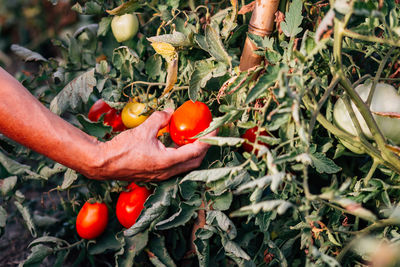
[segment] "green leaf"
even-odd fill
[[[99,25],[97,33],[97,36],[106,36],[106,35],[108,32],[109,31],[112,19],[112,17],[103,17],[100,22]]]
[[[120,46],[113,51],[113,54],[112,61],[115,67],[121,72],[121,76],[133,79],[134,75],[134,66],[140,62],[140,61],[139,57],[135,51],[127,46]]]
[[[237,110],[231,110],[230,112],[221,117],[213,118],[213,121],[211,122],[209,127],[201,133],[195,136],[198,138],[208,134],[222,126],[227,123],[236,120],[241,114],[241,112]]]
[[[282,182],[286,174],[281,172],[276,174],[271,175],[267,175],[244,184],[237,188],[237,189],[234,194],[239,194],[250,189],[253,190],[257,188],[264,189],[264,187],[271,184],[271,190],[276,193],[279,186]]]
[[[228,191],[221,195],[220,195],[213,199],[213,202],[212,207],[216,210],[224,211],[229,209],[231,205],[233,200],[233,196],[231,192]]]
[[[182,183],[186,181],[199,181],[208,183],[211,182],[215,181],[224,177],[230,174],[237,172],[242,169],[240,168],[242,167],[226,167],[222,168],[218,168],[205,170],[201,170],[193,171],[188,174],[182,179],[180,183]]]
[[[192,101],[196,101],[197,100],[199,91],[206,86],[207,82],[214,76],[212,74],[215,69],[213,62],[205,60],[202,60],[195,63],[195,69],[190,78],[189,85],[189,96]]]
[[[14,203],[22,216],[27,227],[33,237],[36,237],[37,235],[36,229],[34,224],[30,213],[27,207],[23,206],[22,204],[17,201],[14,202]]]
[[[7,212],[1,205],[0,208],[0,227],[3,228],[6,226],[7,216]]]
[[[275,210],[280,214],[281,214],[285,213],[288,208],[293,207],[295,207],[290,202],[283,200],[268,200],[266,201],[265,201],[243,207],[236,211],[231,214],[231,217],[244,216],[244,215],[255,214],[259,213],[261,210],[265,212]]]
[[[222,244],[227,254],[228,255],[232,255],[235,257],[241,258],[246,260],[250,260],[250,257],[237,243],[230,240],[228,240],[222,239]]]
[[[81,114],[77,115],[78,120],[84,128],[87,133],[92,136],[98,137],[99,138],[103,138],[107,133],[111,133],[112,131],[112,127],[104,124],[102,118],[105,116],[101,116],[103,117],[98,120],[100,121],[94,122],[90,121],[88,118]]]
[[[273,50],[274,38],[268,36],[262,37],[258,35],[249,33],[248,35],[250,40],[259,48],[267,48],[271,50]]]
[[[163,183],[157,187],[153,195],[148,198],[145,204],[145,209],[143,209],[138,219],[134,225],[123,233],[126,236],[133,236],[148,228],[156,219],[163,219],[159,216],[161,216],[171,204],[171,200],[177,194],[178,188],[176,184],[176,180],[173,179]]]
[[[62,185],[61,184],[61,189],[64,190],[68,189],[75,181],[78,177],[78,175],[75,170],[70,169],[68,168],[64,175],[64,179]]]
[[[4,154],[1,151],[0,153],[0,164],[6,169],[8,173],[15,175],[18,175],[23,174],[29,171],[30,171],[30,166],[22,164],[9,158]]]
[[[266,73],[258,79],[257,83],[254,87],[250,89],[250,91],[247,96],[245,103],[248,104],[252,102],[258,98],[263,94],[268,92],[268,88],[275,84],[276,80],[278,79],[278,75],[280,71],[280,66],[278,65],[274,65],[276,66],[268,66],[266,69]]]
[[[337,166],[331,159],[327,157],[322,153],[317,152],[315,153],[309,154],[312,160],[314,168],[320,173],[326,173],[330,174],[339,172],[341,169],[341,167]]]
[[[207,25],[206,28],[205,33],[205,37],[208,48],[208,52],[218,61],[222,62],[229,66],[231,66],[231,58],[226,51],[218,34],[214,28],[210,25]]]
[[[45,258],[53,253],[53,249],[49,247],[40,244],[36,246],[35,246],[31,249],[31,253],[28,257],[23,263],[22,266],[29,266],[36,263],[42,263],[42,262]]]
[[[146,61],[145,68],[147,74],[150,79],[155,79],[162,74],[163,70],[162,69],[162,59],[160,55],[156,54],[152,56]]]
[[[41,55],[26,48],[19,45],[14,44],[12,45],[11,46],[11,51],[17,55],[20,58],[26,62],[29,61],[42,61],[47,62],[48,60]]]
[[[148,236],[148,231],[144,231],[132,237],[128,237],[124,236],[121,242],[123,246],[120,251],[115,254],[117,266],[122,266],[124,267],[133,266],[135,256],[140,254],[141,251],[147,246],[149,237]]]
[[[165,237],[161,235],[156,235],[150,240],[149,245],[149,249],[152,255],[151,254],[151,257],[149,252],[150,260],[155,259],[159,260],[154,262],[161,263],[162,264],[158,264],[155,266],[158,266],[177,267],[173,260],[171,256],[170,256],[165,243]]]
[[[64,240],[56,237],[50,236],[42,236],[44,237],[40,237],[32,241],[28,246],[28,247],[32,247],[37,245],[38,244],[43,243],[47,243],[64,244],[69,244]]]
[[[82,102],[87,103],[90,95],[93,91],[94,86],[96,86],[95,70],[96,69],[92,68],[77,77],[65,86],[59,94],[51,101],[50,106],[50,110],[58,115],[59,115],[65,111],[70,107],[75,110]]]
[[[125,2],[119,6],[111,10],[107,10],[108,14],[113,15],[119,15],[117,16],[123,15],[127,13],[131,13],[137,10],[141,5],[138,0],[131,0],[127,2]]]
[[[175,228],[179,226],[184,225],[195,215],[195,211],[199,208],[196,206],[189,205],[181,201],[180,205],[179,210],[170,217],[157,223],[155,226],[156,231],[157,230],[166,230],[171,228]]]
[[[53,167],[54,168],[47,167],[49,166],[43,166],[45,167],[41,168],[39,174],[44,177],[48,179],[49,178],[58,173],[64,172],[64,171],[68,168],[58,163],[55,163]]]
[[[208,226],[209,225],[213,225],[216,221],[216,226],[218,226],[224,233],[228,235],[228,236],[231,240],[235,239],[237,235],[237,231],[236,227],[226,214],[220,211],[216,210],[211,210],[207,212],[206,221]]]
[[[117,250],[121,248],[121,243],[117,240],[115,235],[110,231],[106,231],[105,233],[100,236],[100,238],[96,239],[96,243],[94,244],[89,244],[88,249],[89,254],[92,255],[97,255],[102,254],[109,250],[113,251]]]
[[[17,176],[13,176],[0,180],[0,190],[3,196],[5,196],[14,189],[14,188],[16,184],[18,179]]]
[[[59,219],[49,216],[46,215],[42,216],[36,213],[34,213],[33,218],[34,224],[39,227],[43,227],[44,228],[49,227],[54,225],[60,221]]]
[[[192,46],[192,44],[185,34],[182,33],[177,31],[175,31],[171,34],[167,34],[159,35],[147,38],[148,41],[153,42],[159,42],[168,43],[176,47],[185,46]]]
[[[302,31],[302,28],[298,26],[300,26],[303,18],[302,13],[302,0],[293,0],[289,8],[289,10],[285,15],[285,21],[280,24],[282,30],[287,37],[294,37]]]
[[[202,142],[207,143],[212,145],[223,146],[227,145],[228,146],[240,146],[244,141],[244,139],[243,138],[231,137],[210,137],[206,138],[202,138],[201,141]]]

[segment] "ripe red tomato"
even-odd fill
[[[144,207],[144,204],[146,200],[151,193],[146,187],[141,187],[135,184],[136,183],[132,183],[127,187],[129,191],[125,192],[121,192],[117,201],[116,208],[116,215],[118,220],[125,228],[129,228],[135,223],[141,212]]]
[[[76,221],[76,229],[78,234],[81,238],[88,239],[93,239],[101,235],[104,231],[107,225],[108,221],[108,209],[105,203],[99,203],[97,202],[92,204],[87,201],[83,206],[79,212]]]
[[[100,99],[99,98],[92,106],[89,111],[88,116],[89,120],[96,122],[99,120],[102,114],[105,114],[103,118],[104,124],[112,127],[114,132],[118,132],[122,131],[126,129],[122,121],[121,114],[115,109],[109,106],[104,100]]]
[[[210,124],[212,120],[212,115],[207,105],[203,103],[198,101],[194,102],[190,100],[180,106],[173,114],[171,118],[169,126],[171,139],[179,146],[194,142],[196,139],[192,138],[207,128]]]
[[[245,132],[241,137],[252,143],[255,143],[256,139],[256,133],[258,129],[258,128],[256,125],[255,127],[248,129]],[[242,144],[242,148],[247,152],[251,153],[253,149],[253,145],[250,144],[246,142]],[[264,131],[266,130],[261,130],[259,134],[260,135],[265,136],[269,136],[268,132]],[[257,144],[262,145],[269,146],[265,143],[260,141],[257,141]],[[256,155],[258,152],[257,148],[255,151]]]

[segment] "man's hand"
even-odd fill
[[[95,179],[106,179],[143,180],[147,181],[154,180],[163,180],[180,173],[185,172],[198,167],[201,163],[210,145],[203,143],[199,140],[192,143],[177,148],[165,147],[156,137],[158,131],[167,125],[174,110],[168,109],[169,110],[155,112],[141,125],[133,129],[122,132],[111,140],[105,143],[100,143],[98,155],[102,155],[99,159],[98,164],[88,176]],[[206,136],[215,136],[217,131],[215,131]]]

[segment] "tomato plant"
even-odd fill
[[[398,266],[399,235],[398,199],[400,176],[399,121],[400,105],[398,101],[400,37],[400,1],[280,0],[279,9],[271,13],[270,29],[263,31],[250,18],[264,1],[121,1],[113,0],[51,1],[59,11],[66,2],[74,2],[67,10],[75,14],[76,24],[59,28],[46,22],[53,12],[46,12],[44,2],[14,0],[0,5],[0,65],[14,74],[44,105],[83,131],[104,141],[101,136],[106,129],[97,123],[87,123],[83,115],[89,108],[90,99],[102,99],[116,109],[104,105],[97,116],[87,115],[93,122],[103,115],[104,123],[113,126],[112,119],[126,106],[126,117],[133,120],[132,127],[140,125],[152,111],[178,107],[170,122],[168,131],[179,146],[191,142],[199,132],[220,129],[219,135],[206,141],[212,145],[199,168],[163,181],[149,181],[154,191],[149,197],[145,190],[141,196],[140,218],[118,216],[132,221],[120,223],[118,217],[111,216],[106,231],[95,242],[82,240],[75,232],[76,203],[84,203],[88,195],[100,195],[112,214],[129,211],[118,208],[119,199],[139,190],[134,186],[121,194],[128,184],[123,181],[95,181],[31,151],[0,135],[0,233],[4,244],[0,265],[44,265],[86,266],[98,263],[115,266],[252,266],[353,266],[374,263],[383,258]],[[264,141],[271,147],[256,157],[239,149],[256,152],[254,146]],[[244,144],[244,129],[259,126],[258,141],[252,134]],[[135,33],[134,19],[128,14],[136,14],[141,24],[140,34]],[[349,103],[360,126],[354,123],[344,103]],[[128,28],[117,27],[126,13]],[[9,56],[10,50],[29,64]],[[378,84],[368,102],[372,82]],[[59,25],[71,20],[60,16]],[[249,43],[256,51],[249,56]],[[253,59],[261,64],[253,67]],[[10,25],[18,27],[16,33]]]
[[[256,134],[258,130],[258,127],[256,126],[246,130],[245,132],[241,137],[247,140],[249,142],[244,142],[242,145],[243,150],[250,153],[253,151],[253,146],[251,143],[255,144],[254,143],[256,142]],[[264,130],[260,130],[259,133],[260,136],[269,136],[268,132]],[[267,147],[269,146],[265,143],[260,141],[257,141],[257,144],[267,146]],[[258,152],[257,148],[255,151],[255,154],[259,153]]]
[[[111,28],[115,38],[118,42],[123,42],[131,39],[138,32],[139,24],[137,17],[135,14],[123,14],[125,15],[118,16],[114,16],[111,22]]]
[[[194,102],[190,100],[188,100],[177,109],[173,114],[170,121],[169,128],[171,139],[178,145],[182,145],[194,142],[197,138],[192,138],[207,128],[210,124],[212,120],[212,115],[207,105],[199,101]]]
[[[110,107],[104,100],[100,99],[99,99],[92,105],[88,113],[88,118],[92,121],[97,122],[104,113],[104,117],[103,120],[105,125],[112,126],[112,128],[114,132],[118,132],[122,131],[126,129],[122,121],[121,115],[120,111],[119,113],[116,109]]]
[[[132,183],[126,187],[128,191],[120,193],[116,206],[116,215],[120,223],[126,228],[130,228],[136,221],[144,207],[144,204],[151,192],[145,187],[141,187],[135,184],[136,183]]]
[[[148,117],[148,115],[144,114],[142,114],[146,107],[146,105],[145,104],[134,101],[135,102],[128,102],[124,107],[121,114],[122,121],[124,125],[128,128],[133,128],[138,126],[144,122]]]
[[[94,239],[101,235],[104,231],[108,223],[108,209],[105,203],[90,203],[90,201],[87,201],[80,210],[76,219],[76,230],[78,234],[81,238],[88,239]]]

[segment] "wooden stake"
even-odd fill
[[[272,33],[274,26],[275,14],[278,8],[280,0],[256,0],[256,4],[251,18],[249,23],[249,27],[248,32],[262,37],[269,35]],[[257,48],[253,42],[247,37],[240,61],[240,70],[244,71],[260,64],[262,59],[261,56],[255,54],[254,52]]]

